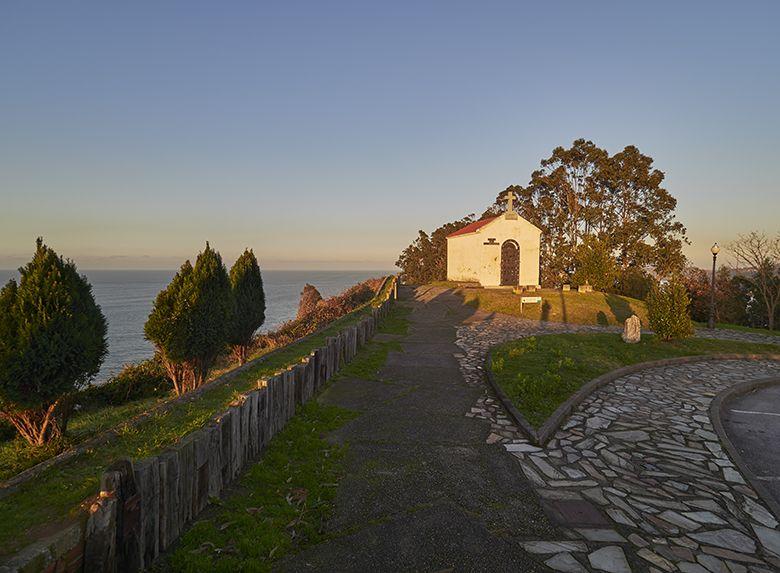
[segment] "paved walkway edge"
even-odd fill
[[[614,370],[589,381],[581,387],[557,408],[537,431],[517,409],[506,394],[497,383],[492,373],[492,349],[487,354],[485,369],[486,377],[495,394],[509,414],[534,445],[543,446],[549,442],[565,420],[586,398],[596,390],[617,379],[644,370],[667,366],[674,366],[692,363],[725,360],[780,360],[780,354],[717,354],[690,356],[638,363]]]
[[[729,456],[739,469],[762,500],[770,509],[775,516],[780,520],[780,505],[764,486],[760,479],[756,476],[745,462],[743,457],[739,452],[729,437],[722,423],[722,417],[728,405],[733,399],[759,388],[776,385],[780,385],[780,376],[761,379],[751,380],[740,383],[726,389],[717,395],[710,405],[710,416],[713,427]]]

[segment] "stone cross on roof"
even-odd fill
[[[507,193],[507,205],[505,217],[507,219],[516,219],[518,215],[514,212],[513,205],[514,195],[514,191],[508,188]]]

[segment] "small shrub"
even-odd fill
[[[92,406],[119,405],[131,401],[157,396],[165,395],[170,390],[170,385],[165,368],[159,356],[155,354],[153,358],[133,364],[125,365],[119,373],[112,377],[105,384],[90,386],[78,394],[77,401],[85,406]]]
[[[665,340],[689,338],[693,333],[693,324],[689,312],[690,300],[685,286],[676,278],[664,284],[652,286],[647,298],[648,314],[651,328],[655,331],[656,335]]]

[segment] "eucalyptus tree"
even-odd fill
[[[593,238],[607,246],[622,275],[652,270],[657,276],[668,277],[681,272],[685,261],[682,251],[686,229],[675,217],[676,199],[663,187],[664,173],[654,167],[652,158],[641,153],[637,147],[629,146],[611,156],[590,141],[578,139],[568,148],[556,147],[549,158],[541,160],[540,169],[533,172],[527,186],[513,185],[500,193],[484,215],[500,213],[508,190],[514,193],[516,212],[542,229],[541,259],[543,283],[556,284],[568,281],[577,269],[578,250],[586,239]]]
[[[395,264],[401,269],[404,280],[411,284],[424,284],[431,281],[446,280],[447,270],[446,236],[464,227],[474,221],[474,215],[470,214],[456,221],[444,224],[429,234],[422,230],[418,230],[418,237],[405,249],[401,253]]]
[[[97,373],[107,352],[106,321],[93,296],[91,286],[85,277],[79,274],[74,263],[59,256],[39,238],[36,244],[36,251],[31,261],[20,269],[20,282],[11,279],[0,291],[0,416],[12,424],[24,439],[34,445],[41,445],[64,434],[72,408],[71,393],[87,384]]]

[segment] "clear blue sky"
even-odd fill
[[[709,245],[753,229],[777,233],[780,207],[780,2],[738,2],[381,2],[7,2],[0,9],[0,268],[16,267],[30,257],[37,235],[84,268],[172,268],[198,251],[206,238],[230,260],[245,246],[253,246],[265,268],[388,268],[419,228],[429,229],[470,212],[480,212],[508,184],[524,182],[552,148],[582,136],[613,152],[632,143],[657,160],[693,243],[686,253],[698,264],[707,264]]]

